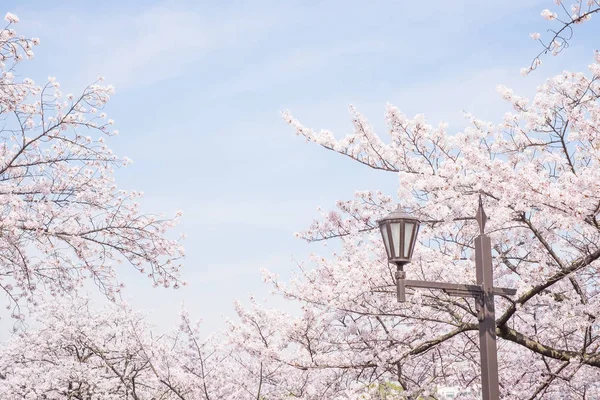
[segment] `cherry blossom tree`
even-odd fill
[[[114,299],[122,286],[118,281],[114,265],[125,262],[149,276],[155,285],[176,287],[181,284],[179,272],[183,250],[178,241],[167,238],[165,233],[177,222],[177,218],[141,214],[136,200],[142,192],[121,190],[115,185],[113,174],[114,168],[131,163],[127,158],[115,156],[104,140],[119,132],[112,129],[113,122],[102,110],[113,92],[112,86],[103,86],[101,77],[78,95],[60,93],[60,84],[51,76],[46,84],[38,85],[31,79],[17,79],[15,73],[19,63],[25,58],[33,58],[32,48],[39,44],[39,39],[19,37],[11,27],[20,21],[14,14],[8,13],[5,18],[7,24],[0,32],[0,117],[2,121],[0,133],[0,196],[2,204],[0,222],[0,289],[7,296],[15,318],[22,318],[21,305],[38,303],[43,295],[60,296],[77,290],[86,279],[91,279],[109,299]]]
[[[89,302],[76,299],[50,302],[36,309],[34,316],[39,328],[15,334],[1,350],[0,373],[0,391],[6,396],[16,399],[100,399],[144,399],[150,393],[157,396],[168,390],[160,382],[153,370],[153,364],[147,353],[154,350],[161,343],[147,335],[149,328],[142,315],[127,308],[114,306],[104,312],[93,311]]]
[[[34,314],[37,328],[24,330],[14,335],[8,343],[0,349],[0,393],[12,399],[131,399],[135,400],[166,399],[230,399],[235,400],[301,398],[319,398],[306,396],[313,388],[307,372],[258,357],[256,352],[243,350],[234,343],[244,338],[243,332],[218,332],[202,341],[198,333],[198,323],[193,323],[186,311],[182,311],[179,326],[170,332],[158,335],[152,333],[154,328],[148,321],[146,315],[135,311],[125,304],[111,304],[98,311],[87,299],[71,298],[66,301],[52,302],[37,308]],[[266,337],[267,344],[273,342]]]
[[[353,131],[341,140],[325,129],[318,132],[304,126],[288,111],[282,115],[299,136],[400,181],[395,197],[381,192],[359,191],[352,200],[340,201],[298,236],[310,242],[338,240],[341,250],[312,256],[310,262],[300,264],[298,274],[288,283],[266,270],[263,277],[280,293],[302,307],[298,314],[275,312],[254,306],[238,311],[246,331],[242,348],[260,352],[260,357],[313,372],[311,385],[324,393],[327,387],[358,396],[372,388],[396,383],[399,397],[435,396],[441,386],[456,386],[472,391],[460,398],[478,398],[479,373],[478,326],[474,302],[433,290],[409,291],[407,303],[396,303],[394,267],[388,265],[376,221],[400,205],[419,218],[422,224],[412,263],[405,267],[409,278],[464,283],[474,281],[473,239],[479,234],[473,219],[480,194],[489,218],[486,230],[493,242],[495,285],[518,289],[515,298],[496,298],[501,397],[508,399],[600,399],[600,280],[600,57],[598,53],[587,74],[566,72],[547,80],[529,100],[500,85],[497,90],[511,108],[498,125],[465,115],[470,125],[461,132],[449,133],[447,124],[431,125],[422,114],[409,118],[391,104],[386,109],[387,138],[377,135],[364,116],[350,106]],[[599,8],[593,0],[585,12],[580,3],[567,27],[585,20]],[[263,338],[284,346],[275,353]],[[558,17],[546,9],[541,15],[552,21]],[[563,31],[554,32],[564,47]]]

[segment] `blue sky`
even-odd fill
[[[316,206],[332,207],[337,199],[350,199],[355,190],[381,189],[393,194],[398,180],[395,175],[372,171],[316,146],[304,144],[282,120],[278,112],[288,109],[305,124],[316,129],[327,128],[342,137],[351,127],[347,106],[353,103],[385,137],[383,115],[388,101],[409,115],[424,113],[432,124],[445,119],[457,131],[464,125],[460,110],[466,110],[483,119],[498,121],[509,109],[494,89],[500,83],[514,89],[517,94],[530,95],[544,79],[563,69],[585,70],[592,59],[594,22],[577,29],[571,48],[558,58],[546,57],[539,70],[525,78],[518,73],[541,49],[528,35],[533,31],[544,33],[551,25],[539,16],[543,8],[554,8],[554,1],[524,0],[494,1],[469,0],[416,2],[402,1],[250,1],[7,1],[2,2],[6,10],[19,15],[18,33],[41,38],[34,60],[22,63],[19,73],[42,83],[49,75],[56,76],[66,93],[76,93],[101,74],[118,89],[106,110],[121,134],[107,141],[116,153],[133,158],[134,164],[117,172],[117,183],[124,188],[145,191],[141,207],[148,212],[185,213],[176,233],[187,233],[185,277],[191,285],[177,291],[151,288],[151,282],[132,270],[119,270],[133,306],[149,310],[161,329],[174,324],[182,301],[194,317],[204,319],[206,332],[222,327],[221,314],[233,316],[232,300],[268,296],[270,288],[262,284],[259,270],[262,266],[287,277],[296,265],[291,259],[306,260],[308,252],[324,250],[319,244],[309,245],[293,237],[293,233],[306,227],[317,214]],[[0,330],[13,325],[2,319]]]

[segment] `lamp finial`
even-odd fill
[[[481,194],[479,196],[479,203],[476,218],[478,222],[480,230],[480,234],[483,235],[485,232],[485,225],[487,220],[487,216],[483,208],[483,204]]]

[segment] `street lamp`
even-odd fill
[[[483,400],[499,400],[499,388],[496,337],[496,328],[494,298],[495,294],[507,296],[517,294],[515,289],[493,287],[493,280],[492,256],[490,239],[484,232],[487,217],[483,209],[481,195],[476,218],[481,232],[475,240],[476,275],[477,284],[460,284],[411,280],[406,280],[406,274],[402,267],[411,261],[419,225],[419,220],[403,211],[400,207],[389,215],[378,221],[389,262],[397,266],[396,276],[397,294],[398,303],[406,300],[405,287],[436,289],[441,290],[450,295],[462,297],[470,297],[475,298],[479,329]]]
[[[378,221],[381,232],[388,257],[388,261],[397,265],[401,269],[403,265],[410,262],[414,248],[418,231],[420,221],[416,218],[408,214],[402,210],[399,204],[397,210],[382,219]]]

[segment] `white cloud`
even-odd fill
[[[222,17],[204,13],[197,7],[191,9],[183,4],[164,3],[147,9],[136,15],[115,15],[105,14],[91,15],[84,13],[67,14],[60,24],[56,24],[56,15],[47,12],[36,15],[26,12],[27,22],[35,28],[35,35],[45,38],[51,38],[55,53],[59,54],[64,64],[60,66],[63,87],[80,87],[101,74],[120,91],[138,85],[149,85],[178,75],[186,68],[201,60],[215,50],[243,46],[267,32],[275,21],[272,15],[247,12],[229,13]],[[64,10],[55,12],[65,14]]]
[[[292,49],[283,55],[263,60],[257,65],[245,70],[239,75],[223,83],[220,83],[209,89],[220,96],[230,96],[271,86],[303,76],[319,77],[319,70],[326,70],[328,66],[334,65],[338,67],[341,59],[348,56],[367,56],[374,53],[379,53],[386,50],[386,44],[380,40],[363,39],[358,41],[352,41],[331,45],[325,45],[318,48],[302,49]]]
[[[385,126],[384,122],[385,104],[390,103],[397,107],[405,114],[410,117],[420,113],[424,114],[430,124],[435,125],[443,120],[450,124],[450,132],[460,130],[468,123],[462,115],[462,111],[468,112],[480,119],[498,123],[506,112],[512,111],[510,104],[501,98],[495,88],[501,84],[510,88],[518,95],[531,98],[535,94],[536,88],[549,77],[563,69],[584,70],[585,55],[570,49],[573,53],[570,58],[563,58],[564,62],[537,73],[522,77],[512,61],[508,65],[485,69],[466,69],[461,72],[416,83],[408,82],[402,85],[395,85],[392,92],[375,91],[362,95],[356,99],[325,97],[327,93],[323,93],[323,101],[306,104],[291,105],[285,106],[306,126],[315,130],[326,129],[331,130],[338,137],[343,137],[351,128],[350,117],[346,109],[352,102],[374,127],[381,136],[385,137]]]

